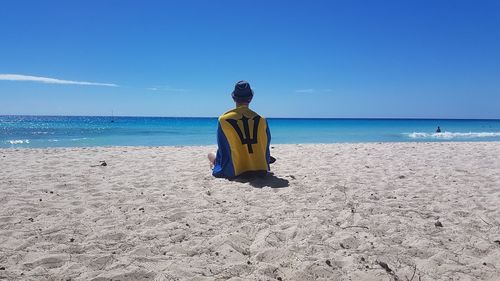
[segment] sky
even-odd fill
[[[356,1],[282,1],[274,0],[158,1],[120,0],[48,1],[5,0],[0,3],[0,115],[94,115],[212,117],[218,116],[234,106],[230,94],[238,80],[248,80],[255,92],[251,107],[262,115],[268,117],[331,118],[500,118],[500,1],[421,0],[407,1]]]

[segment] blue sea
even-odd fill
[[[0,148],[74,147],[93,146],[165,146],[188,145],[216,145],[217,118],[123,117],[28,116],[0,116]],[[460,141],[500,141],[500,120],[466,120],[444,119],[292,119],[268,118],[273,144],[296,143],[338,143],[377,142],[437,142]],[[441,127],[442,133],[435,133],[437,126]]]

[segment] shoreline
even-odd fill
[[[496,143],[500,144],[500,140],[483,141],[465,141],[449,140],[443,141],[421,141],[377,142],[347,142],[325,143],[271,143],[271,146],[315,146],[319,145],[325,146],[334,145],[332,146],[341,145],[389,145],[393,144],[398,145],[419,145],[442,144],[479,144]],[[121,145],[113,146],[115,145],[105,146],[81,146],[67,147],[63,146],[47,147],[0,147],[0,151],[5,150],[5,151],[12,150],[67,150],[80,149],[84,150],[91,149],[95,149],[132,148],[150,149],[159,148],[189,148],[212,147],[217,148],[217,144],[209,144],[207,145],[156,145],[152,146],[140,145]]]
[[[216,179],[211,176],[206,154],[217,146],[173,146],[147,147],[127,146],[71,148],[0,148],[0,246],[0,277],[9,280],[48,280],[52,279],[93,280],[121,279],[144,280],[226,279],[243,280],[315,280],[319,279],[386,280],[390,278],[432,280],[496,280],[500,274],[500,241],[500,186],[500,142],[424,142],[307,144],[271,144],[271,155],[277,158],[269,177],[237,180]],[[100,166],[100,161],[106,161],[107,166]]]

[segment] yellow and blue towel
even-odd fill
[[[265,172],[269,171],[270,153],[269,149],[271,138],[269,127],[266,119],[248,108],[247,106],[240,106],[225,113],[219,117],[217,134],[218,148],[212,175],[216,177],[231,178],[235,177],[247,172]]]

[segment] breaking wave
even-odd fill
[[[459,139],[457,138],[464,139],[481,138],[500,137],[500,132],[470,132],[466,133],[462,132],[448,132],[434,133],[416,132],[411,133],[406,133],[409,138],[416,139]]]
[[[28,144],[31,142],[28,140],[9,140],[8,143],[13,144],[11,145],[18,144]]]

